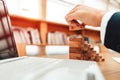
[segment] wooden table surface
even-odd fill
[[[120,80],[120,63],[117,62],[112,59],[112,57],[119,57],[120,59],[120,54],[116,53],[106,53],[101,55],[105,57],[105,61],[103,62],[98,62],[98,64],[106,80]]]
[[[112,57],[120,57],[120,54],[116,53],[101,53],[101,54],[105,59],[105,61],[103,62],[98,62],[98,64],[106,80],[120,80],[120,63],[117,62],[112,59]],[[63,55],[48,55],[43,57],[55,58],[68,59],[69,57],[69,55],[65,55],[67,54]]]

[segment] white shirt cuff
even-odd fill
[[[113,12],[109,12],[104,15],[101,22],[101,28],[100,32],[101,30],[100,34],[101,40],[104,45],[105,33],[106,33],[106,29],[108,22],[114,13],[117,13],[115,11]]]

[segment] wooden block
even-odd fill
[[[79,49],[71,48],[73,49],[69,49],[69,52],[72,53],[80,53],[81,55],[82,51]]]
[[[81,54],[77,53],[70,53],[69,56],[70,59],[77,59],[81,57]]]
[[[83,30],[85,26],[85,24],[81,23],[81,22],[76,20],[72,20],[71,23],[73,24],[77,24],[74,26],[70,26],[69,29],[70,31],[79,30]]]
[[[81,30],[82,30],[82,28],[75,26],[70,26],[69,29],[70,31]]]
[[[80,42],[84,39],[82,38],[70,38],[69,41],[76,41]]]
[[[69,46],[78,46],[78,47],[83,44],[79,42],[70,41],[69,44]]]

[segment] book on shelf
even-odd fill
[[[41,44],[41,40],[40,35],[38,29],[29,28],[30,29],[27,29],[28,34],[29,32],[30,41],[31,39],[31,44]]]
[[[53,44],[60,45],[68,45],[69,43],[69,38],[73,37],[78,38],[78,37],[82,37],[81,34],[77,34],[69,35],[66,33],[58,31],[54,31],[56,32],[48,32],[47,35],[47,43],[50,44],[55,45]]]
[[[68,44],[68,38],[67,34],[66,34],[63,32],[55,31],[57,32],[48,32],[47,35],[47,43],[52,45],[56,44],[57,45],[64,45]]]
[[[20,43],[33,44],[41,44],[40,34],[39,33],[38,29],[29,28],[25,28],[13,26],[13,32],[16,43]]]

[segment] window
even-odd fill
[[[40,12],[41,14],[40,3],[41,5],[41,0],[6,0],[6,5],[7,3],[9,13],[12,14],[23,16],[27,17],[38,18],[40,19],[41,18],[40,14],[41,16]]]

